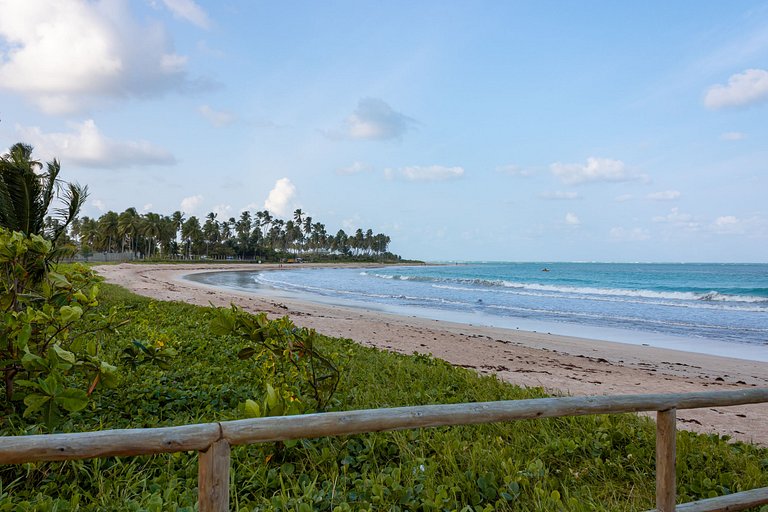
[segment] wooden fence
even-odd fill
[[[528,419],[651,411],[657,411],[656,462],[656,510],[660,512],[682,511],[693,512],[741,510],[768,503],[768,487],[675,506],[676,410],[728,406],[768,402],[768,387],[732,391],[692,393],[569,397],[392,408],[252,419],[162,428],[110,430],[84,433],[0,437],[0,464],[80,459],[115,456],[130,456],[195,450],[199,452],[199,469],[198,502],[200,512],[217,512],[229,510],[230,446],[308,438],[430,427],[465,425]]]

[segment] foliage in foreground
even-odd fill
[[[56,273],[48,270],[54,249],[51,242],[38,235],[27,236],[20,232],[12,232],[0,227],[0,370],[3,376],[3,392],[0,396],[0,414],[11,415],[22,410],[24,417],[40,416],[48,429],[54,428],[65,414],[83,409],[99,383],[109,386],[116,383],[116,368],[101,357],[104,337],[99,335],[112,330],[119,322],[115,308],[108,312],[98,306],[96,276],[84,266],[61,267]]]
[[[653,507],[654,481],[654,429],[651,421],[630,415],[619,415],[523,421],[490,425],[428,429],[301,441],[292,447],[269,445],[233,448],[232,503],[235,510],[337,511],[378,510],[521,510],[644,510]],[[69,431],[173,425],[240,418],[247,400],[260,401],[266,396],[269,370],[251,360],[236,357],[254,343],[240,336],[214,336],[208,330],[214,311],[181,304],[156,302],[134,296],[116,287],[104,286],[103,307],[121,303],[132,310],[133,321],[113,341],[115,363],[134,340],[146,347],[171,348],[177,353],[164,370],[157,364],[138,364],[126,374],[121,386],[102,392],[84,409],[71,415],[62,428]],[[31,510],[194,510],[197,480],[196,454],[184,454],[33,464],[0,467],[0,511]],[[541,389],[519,389],[423,355],[401,356],[318,335],[315,343],[327,353],[339,352],[349,357],[336,394],[338,408],[349,409],[542,397]],[[740,443],[728,444],[724,438],[678,433],[678,492],[681,502],[768,485],[768,450]],[[19,435],[40,430],[18,418],[5,417],[0,424],[0,435]]]

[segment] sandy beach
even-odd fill
[[[456,365],[498,375],[503,380],[517,385],[542,387],[554,394],[581,395],[662,393],[725,390],[754,387],[768,387],[768,363],[721,357],[658,348],[515,330],[486,327],[394,315],[371,310],[335,306],[215,288],[183,279],[183,275],[220,270],[274,270],[278,265],[198,264],[159,265],[120,264],[94,267],[108,282],[120,285],[136,293],[160,300],[169,300],[201,305],[226,305],[233,303],[251,312],[265,311],[272,316],[290,316],[297,325],[313,328],[326,335],[350,338],[361,344],[406,354],[427,353]],[[768,403],[758,405],[678,411],[678,428],[699,432],[723,434],[738,440],[768,445]]]

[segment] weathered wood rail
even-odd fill
[[[199,452],[199,469],[198,502],[200,512],[217,512],[229,510],[230,446],[235,445],[430,427],[465,425],[540,418],[653,411],[657,411],[656,464],[656,512],[683,511],[694,512],[736,511],[768,503],[768,487],[675,506],[676,410],[721,407],[768,402],[768,387],[732,391],[692,393],[569,397],[392,408],[252,419],[161,428],[111,430],[82,433],[0,437],[0,464],[66,460],[116,456],[132,456],[195,450]]]

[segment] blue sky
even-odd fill
[[[679,1],[675,2],[519,2],[409,1],[287,2],[162,0],[0,0],[0,148],[21,141],[33,144],[40,159],[60,158],[65,179],[90,185],[91,196],[82,214],[93,216],[134,206],[140,210],[203,216],[213,210],[223,219],[266,208],[285,219],[297,207],[326,224],[327,230],[369,228],[390,234],[392,250],[407,257],[431,260],[768,261],[768,2]]]

